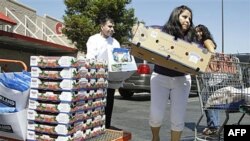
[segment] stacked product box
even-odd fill
[[[93,60],[85,59],[77,60],[76,58],[69,56],[55,57],[57,56],[31,56],[30,62],[31,70],[31,86],[27,116],[28,120],[28,125],[27,140],[42,140],[65,141],[69,141],[84,140],[95,137],[105,132],[105,119],[104,108],[106,104],[106,92],[108,72],[107,69],[107,63],[100,60]]]

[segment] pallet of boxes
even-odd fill
[[[57,57],[47,56],[32,56],[30,60],[31,70],[31,87],[27,117],[28,121],[28,125],[27,140],[53,140],[57,141],[82,140],[86,140],[102,134],[105,132],[105,118],[104,109],[106,102],[107,70],[107,63],[103,61],[91,60],[86,59],[76,60],[76,58],[68,56]]]
[[[141,23],[137,23],[132,29],[133,35],[134,35],[131,41],[131,54],[137,57],[159,65],[168,68],[181,72],[195,75],[206,71],[207,66],[210,60],[212,54],[202,47],[195,43],[190,43],[163,32],[157,29],[151,28],[153,27],[148,27]]]
[[[73,141],[97,140],[95,138],[105,138],[111,134],[116,136],[116,138],[120,138],[119,135],[123,137],[125,132],[116,132],[105,129],[105,117],[106,95],[106,89],[108,85],[108,63],[101,60],[83,58],[79,59],[69,56],[63,56],[59,57],[51,56],[32,56],[30,60],[31,72],[31,85],[30,96],[28,105],[27,120],[28,118],[27,133],[27,140],[34,140]]]

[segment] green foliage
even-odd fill
[[[137,20],[134,15],[134,8],[126,8],[126,5],[130,4],[132,0],[64,0],[65,6],[66,4],[66,9],[64,17],[65,28],[63,29],[63,33],[76,44],[76,47],[81,51],[86,51],[86,43],[89,37],[94,34],[100,32],[99,19],[104,16],[107,15],[113,19],[115,23],[115,33],[113,36],[122,44],[127,43],[131,35],[130,30]]]

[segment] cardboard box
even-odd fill
[[[176,70],[180,72],[188,73],[193,74],[197,74],[205,71],[209,62],[211,57],[211,53],[206,49],[201,47],[197,44],[193,43],[190,43],[180,39],[176,39],[172,36],[156,29],[150,28],[151,27],[146,27],[142,24],[138,24],[133,27],[133,31],[134,35],[131,42],[132,46],[131,54],[135,56],[140,58],[165,67]]]
[[[31,100],[30,98],[29,103],[29,109],[34,110],[41,112],[54,113],[74,113],[80,111],[87,111],[91,109],[93,109],[99,107],[104,107],[106,104],[106,99],[99,98],[99,99],[85,101],[81,101],[69,103],[64,102],[58,103],[46,103],[39,101]]]
[[[90,138],[94,138],[89,140],[94,140],[95,137],[99,138],[100,135],[105,133],[105,127],[103,126],[97,126],[92,129],[88,129],[85,131],[79,130],[74,133],[71,135],[66,136],[62,136],[46,135],[38,132],[32,131],[28,131],[27,134],[27,140],[32,140],[30,141],[38,140],[42,140],[65,141],[79,141],[86,140]],[[110,135],[109,136],[110,138]]]
[[[85,78],[89,79],[94,78],[107,78],[108,73],[106,68],[101,68],[101,65],[100,68],[92,68],[80,67],[79,69],[75,68],[70,68],[72,67],[66,68],[64,68],[60,70],[56,69],[52,70],[45,70],[38,67],[32,67],[31,70],[31,77],[36,78],[48,79],[53,80],[71,79],[76,79]]]
[[[82,121],[89,119],[91,119],[100,115],[104,115],[105,114],[104,110],[105,108],[104,106],[102,107],[97,107],[92,109],[86,110],[76,111],[78,112],[72,113],[62,113],[52,114],[50,113],[40,112],[33,110],[29,109],[27,113],[27,119],[31,121],[39,122],[39,123],[64,124],[72,124],[77,122]]]
[[[131,56],[129,50],[124,48],[115,48],[112,50],[108,50],[108,56],[109,60],[108,67],[108,78],[109,82],[108,87],[110,88],[117,89],[122,86],[123,81],[127,79],[137,70],[137,66],[135,60],[133,56]]]
[[[25,109],[19,112],[13,113],[8,113],[0,114],[0,138],[3,137],[19,140],[26,140],[27,124],[27,110]]]
[[[64,102],[74,102],[86,100],[90,100],[94,99],[103,98],[106,96],[105,91],[105,89],[89,90],[83,90],[75,92],[71,91],[63,91],[59,92],[45,91],[47,92],[37,90],[35,89],[31,89],[30,92],[30,99],[42,101]]]
[[[137,66],[133,56],[131,56],[129,50],[124,48],[114,48],[111,52],[111,49],[108,53],[109,61],[108,68],[109,72],[120,72],[135,71],[137,70]]]
[[[76,58],[75,58],[71,56],[61,56],[63,57],[55,56],[31,56],[30,59],[30,66],[36,66],[49,68],[53,68],[68,67],[72,67],[76,65]]]
[[[71,139],[71,138],[70,134],[69,136],[59,136],[55,137],[54,135],[45,135],[47,134],[38,133],[34,131],[27,131],[27,140],[30,141],[43,140],[47,140],[62,141],[67,141]]]
[[[56,80],[59,79],[74,79],[78,78],[78,73],[76,68],[64,68],[61,70],[44,70],[38,67],[32,67],[31,70],[31,77],[40,78]]]

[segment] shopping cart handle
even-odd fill
[[[22,61],[18,60],[4,59],[0,59],[0,62],[11,63],[16,63],[21,64],[24,70],[27,71],[27,65]]]

